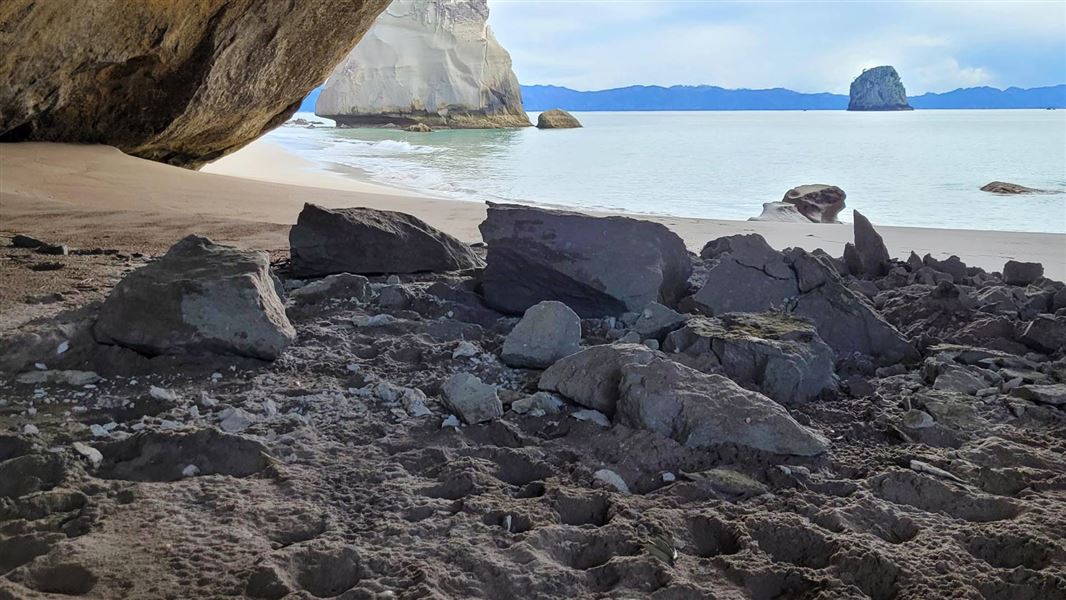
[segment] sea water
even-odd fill
[[[574,113],[585,127],[571,130],[443,130],[425,134],[392,129],[278,128],[268,137],[327,169],[333,168],[377,182],[445,197],[477,201],[515,201],[573,208],[706,218],[743,220],[760,214],[763,202],[778,201],[790,187],[819,182],[839,186],[848,194],[842,220],[851,221],[851,209],[859,210],[876,224],[940,228],[1066,233],[1066,194],[1001,196],[979,191],[981,186],[995,179],[1060,192],[1066,191],[1066,110],[929,110],[908,112],[868,113],[837,111],[657,112],[602,112]]]

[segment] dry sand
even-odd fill
[[[198,232],[239,245],[285,252],[287,225],[294,223],[304,201],[331,207],[364,206],[408,212],[461,239],[474,242],[480,238],[477,227],[486,214],[483,204],[424,196],[368,183],[314,168],[312,164],[266,140],[260,140],[198,173],[127,156],[110,147],[48,144],[0,145],[0,231],[39,235],[83,247],[106,246],[131,251],[159,252],[187,233]],[[878,227],[892,255],[905,259],[910,250],[943,258],[955,253],[968,264],[999,271],[1008,259],[1042,262],[1049,277],[1066,280],[1066,235],[894,227]],[[819,247],[838,257],[852,237],[851,226],[733,221],[649,216],[676,231],[695,252],[710,239],[737,233],[760,233],[775,249],[796,246],[811,250]]]

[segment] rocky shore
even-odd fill
[[[91,597],[417,598],[905,598],[1066,599],[1066,502],[1066,285],[1044,277],[1042,264],[1011,261],[996,273],[931,256],[892,257],[872,224],[857,214],[853,239],[841,257],[795,248],[778,251],[755,233],[709,240],[696,256],[664,225],[625,217],[598,217],[512,205],[490,205],[481,229],[484,244],[467,245],[408,214],[357,208],[327,210],[308,204],[290,233],[291,254],[241,250],[190,235],[161,256],[122,256],[112,279],[93,284],[97,300],[23,324],[0,340],[0,598]],[[72,261],[81,249],[34,259],[35,248],[3,248],[11,260]]]

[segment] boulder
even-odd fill
[[[477,376],[465,372],[453,374],[442,386],[444,404],[464,422],[471,425],[496,419],[503,415],[503,407],[498,395],[496,387],[482,382]]]
[[[785,408],[757,392],[746,390],[723,376],[703,373],[664,358],[656,358],[645,364],[628,364],[623,366],[616,420],[631,427],[646,429],[674,440],[686,447],[698,448],[721,444],[734,444],[777,454],[812,456],[825,453],[829,442],[821,435],[801,425],[791,417]]]
[[[287,317],[270,272],[269,256],[266,252],[246,251],[215,244],[207,238],[191,235],[178,242],[159,260],[129,274],[114,288],[102,306],[92,332],[100,343],[122,345],[148,355],[198,353],[207,352],[239,355],[270,360],[276,358],[295,337],[296,333]]]
[[[363,38],[329,76],[315,104],[315,114],[334,120],[341,126],[356,127],[421,124],[434,127],[466,128],[528,127],[530,123],[522,104],[520,87],[509,55],[496,39],[488,22],[490,10],[487,0],[442,1],[438,0],[407,0],[392,3]]]
[[[692,267],[690,257],[681,239],[661,224],[624,217],[593,217],[578,213],[515,205],[488,203],[488,217],[479,227],[488,248],[487,266],[482,275],[481,288],[488,305],[505,313],[519,314],[544,299],[561,301],[583,317],[621,316],[624,312],[638,312],[653,301],[674,306],[685,290]]]
[[[310,283],[291,292],[290,296],[296,304],[313,304],[332,299],[346,300],[351,299],[361,302],[367,301],[371,295],[369,280],[364,276],[347,273],[338,273]]]
[[[811,324],[785,316],[771,313],[756,314],[732,313],[716,318],[697,317],[689,320],[684,326],[668,335],[663,346],[664,351],[674,354],[679,361],[705,372],[722,374],[743,386],[760,392],[779,403],[787,405],[802,403],[814,399],[823,392],[836,389],[837,379],[834,373],[834,355],[832,349],[822,341]]]
[[[1041,194],[1056,193],[1055,191],[1042,189],[1032,188],[1013,183],[997,181],[993,181],[981,187],[979,190],[996,194],[1005,195],[1034,194]]]
[[[1038,403],[1059,406],[1066,406],[1066,384],[1058,384],[1034,385],[1023,385],[1011,390],[1011,395],[1015,396]]]
[[[551,129],[582,128],[581,123],[569,113],[560,109],[550,109],[539,114],[536,127],[539,129]]]
[[[706,283],[693,297],[693,302],[698,308],[711,315],[733,312],[762,312],[783,306],[785,300],[799,294],[794,273],[784,261],[784,256],[769,246],[761,236],[752,234],[745,236],[733,236],[710,242],[703,249],[701,256],[717,256],[718,262],[708,270]]]
[[[580,351],[581,333],[581,322],[579,316],[563,303],[556,301],[544,301],[530,307],[505,339],[501,356],[504,363],[512,367],[535,368],[547,368],[560,359]]]
[[[482,261],[466,244],[432,227],[415,217],[404,213],[364,208],[329,209],[306,203],[289,235],[292,270],[296,277],[322,276],[338,273],[368,274],[434,272],[468,269],[482,266]]]
[[[1050,354],[1058,353],[1066,347],[1066,317],[1046,315],[1040,315],[1027,324],[1020,337],[1020,341],[1033,349]]]
[[[890,111],[913,110],[908,103],[905,89],[896,70],[890,66],[880,66],[864,70],[862,74],[853,81],[850,87],[848,111]]]
[[[875,230],[869,220],[856,210],[854,214],[854,244],[853,248],[855,258],[849,259],[848,246],[845,250],[845,261],[852,275],[865,275],[873,277],[879,277],[887,274],[891,266],[889,254],[881,236]]]
[[[409,132],[424,133],[428,133],[433,131],[432,128],[424,123],[414,123],[404,128],[405,131]]]
[[[792,222],[790,223],[810,223],[811,221],[799,211],[798,207],[792,204],[784,202],[769,202],[763,204],[762,213],[758,216],[749,218],[748,221]]]
[[[633,331],[643,339],[650,338],[659,338],[684,324],[687,319],[686,316],[670,308],[656,302],[648,303],[633,326]]]
[[[954,283],[961,283],[966,279],[968,271],[968,267],[958,256],[952,255],[943,261],[933,258],[930,254],[926,254],[922,259],[922,264],[937,272],[950,274]]]
[[[624,366],[630,364],[647,364],[656,356],[656,352],[641,344],[612,344],[591,347],[558,361],[542,373],[538,385],[540,389],[557,393],[582,406],[610,415],[614,414],[619,393],[618,388]]]
[[[1011,260],[1006,262],[1003,271],[1003,281],[1009,285],[1024,286],[1028,285],[1043,277],[1044,269],[1042,263],[1030,262],[1023,262]]]
[[[28,33],[0,41],[0,140],[109,144],[136,156],[187,167],[196,167],[237,149],[283,123],[365,33],[390,0],[302,0],[298,2],[259,2],[255,0],[205,0],[193,2],[90,1],[75,3],[59,1],[6,0],[0,14],[0,31]]]
[[[840,187],[821,184],[809,184],[793,188],[784,195],[782,202],[794,205],[805,218],[814,223],[839,223],[837,216],[845,206],[846,193]]]

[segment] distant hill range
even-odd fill
[[[781,88],[757,90],[743,89],[727,89],[715,86],[633,86],[595,91],[579,91],[552,85],[522,86],[523,104],[528,112],[557,108],[575,111],[674,111],[697,110],[845,110],[850,98],[846,95],[823,93],[803,93]],[[1066,84],[1027,89],[1013,87],[1003,90],[987,87],[965,88],[939,94],[928,93],[908,98],[909,104],[916,109],[979,109],[1066,108]]]

